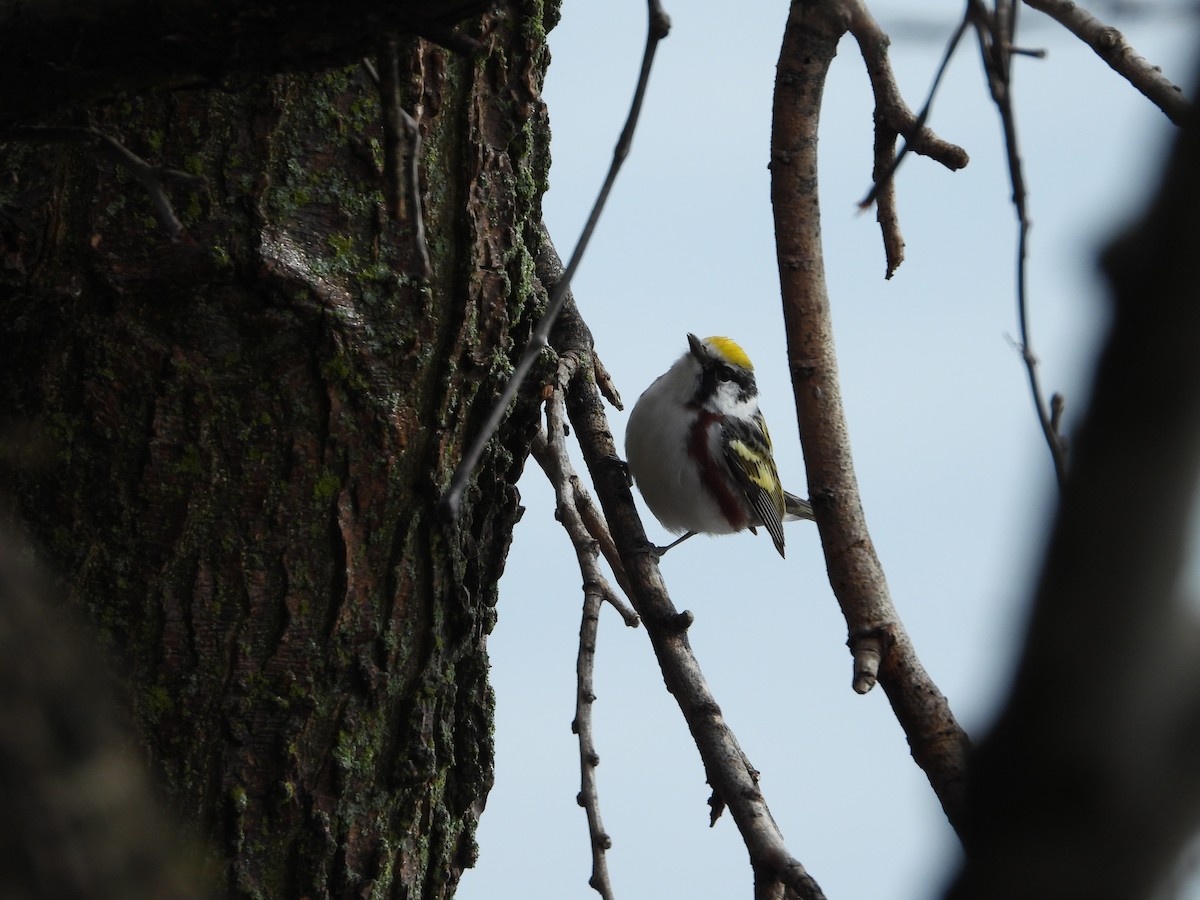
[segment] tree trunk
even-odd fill
[[[434,505],[527,336],[541,300],[531,266],[548,163],[548,129],[539,93],[551,10],[510,0],[465,29],[485,46],[471,59],[421,40],[400,38],[400,96],[423,134],[422,195],[433,276],[415,279],[411,221],[391,222],[384,211],[379,93],[362,67],[275,77],[215,89],[128,96],[90,112],[92,124],[150,162],[204,176],[206,187],[167,188],[188,235],[170,244],[139,181],[85,147],[0,144],[0,488],[43,562],[95,625],[118,668],[140,740],[174,807],[203,830],[212,874],[230,895],[447,897],[474,856],[474,828],[492,779],[491,714],[484,640],[493,625],[496,587],[519,508],[514,483],[525,460],[536,403],[519,399],[485,457],[456,526],[438,521]]]

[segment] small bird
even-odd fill
[[[738,344],[725,336],[700,339],[688,333],[689,350],[646,389],[634,406],[628,421],[625,446],[629,469],[650,509],[664,527],[673,533],[685,532],[682,537],[657,551],[661,554],[696,533],[727,534],[764,525],[782,558],[784,551],[783,521],[814,518],[810,503],[783,490],[774,461],[769,433],[758,403],[758,394],[751,360]]]

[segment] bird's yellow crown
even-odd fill
[[[741,346],[731,339],[723,336],[713,336],[705,339],[705,343],[709,345],[725,362],[743,368],[748,371],[753,371],[753,365],[750,359]]]

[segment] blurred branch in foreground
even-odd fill
[[[1178,136],[1158,194],[1143,218],[1109,249],[1104,260],[1115,298],[1113,323],[1095,375],[1092,398],[1074,443],[1073,459],[1036,593],[1024,654],[1006,707],[972,762],[968,801],[965,865],[948,896],[954,900],[991,898],[1125,900],[1153,896],[1200,825],[1200,629],[1184,595],[1183,573],[1189,553],[1197,552],[1189,529],[1200,478],[1200,291],[1192,256],[1200,238],[1200,134],[1194,113]]]

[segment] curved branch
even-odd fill
[[[962,828],[967,737],[957,723],[946,700],[924,670],[891,601],[885,577],[867,529],[855,475],[838,380],[830,305],[824,277],[817,182],[817,124],[826,73],[848,22],[841,4],[832,0],[792,5],[779,61],[772,130],[772,197],[785,321],[798,420],[813,503],[831,583],[847,623],[854,662],[854,689],[863,694],[879,680],[909,741],[915,761],[925,771],[952,825]]]
[[[1053,18],[1078,37],[1115,71],[1159,108],[1176,125],[1182,125],[1192,107],[1179,88],[1163,75],[1160,68],[1150,64],[1132,48],[1119,30],[1103,23],[1072,0],[1023,0],[1027,5]]]

